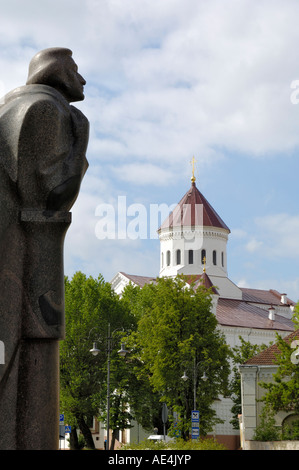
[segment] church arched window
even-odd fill
[[[176,263],[177,265],[181,264],[181,251],[179,248],[176,252]]]
[[[224,252],[222,252],[221,255],[221,259],[222,267],[224,267]]]
[[[161,265],[163,269],[164,266],[164,254],[162,251],[161,256]]]
[[[189,250],[188,255],[188,260],[189,264],[193,264],[194,260],[193,262],[193,250]]]
[[[206,251],[207,250],[203,249],[201,251],[201,264],[204,264],[206,260]]]
[[[170,266],[171,256],[169,249],[166,253],[166,262],[167,266]]]
[[[213,252],[213,264],[216,265],[217,265],[217,254],[215,249]]]

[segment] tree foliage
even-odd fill
[[[194,384],[196,392],[196,402],[201,414],[201,421],[200,428],[203,435],[210,431],[212,426],[218,420],[211,406],[217,396],[226,391],[229,368],[228,358],[229,350],[222,335],[217,328],[217,321],[212,311],[212,301],[211,292],[202,286],[195,290],[187,284],[185,278],[177,277],[175,279],[167,278],[158,278],[154,283],[146,285],[142,289],[129,287],[124,293],[123,299],[138,319],[137,331],[130,338],[130,344],[134,353],[136,375],[141,382],[149,384],[161,402],[166,402],[169,408],[179,416],[176,425],[180,424],[180,430],[183,436],[188,436],[193,406]],[[181,380],[184,370],[190,378],[186,383]],[[207,382],[200,381],[204,371],[209,377]]]
[[[111,330],[126,328],[132,328],[134,321],[120,303],[118,297],[112,289],[110,284],[104,281],[101,275],[96,279],[89,277],[78,271],[71,280],[65,278],[65,304],[66,332],[65,339],[61,342],[60,351],[61,412],[65,413],[65,420],[74,428],[79,427],[84,436],[87,447],[94,448],[93,440],[90,432],[88,419],[98,415],[98,410],[106,407],[107,385],[107,338],[108,322],[111,326]],[[97,345],[100,352],[96,357],[89,352],[95,339],[100,339]],[[118,337],[118,346],[116,350],[120,347],[120,337]],[[111,356],[113,360],[117,352]],[[111,419],[112,430],[114,424]]]
[[[275,414],[272,408],[268,406],[265,406],[262,411],[260,418],[260,422],[254,431],[253,440],[260,441],[274,441],[280,439],[280,434],[279,430],[276,425],[275,418]]]
[[[278,370],[273,376],[274,381],[270,383],[261,382],[260,385],[267,390],[267,391],[262,400],[265,404],[270,406],[276,412],[283,410],[284,411],[299,414],[299,367],[298,360],[294,356],[298,347],[294,348],[293,341],[299,340],[299,330],[296,330],[298,334],[292,337],[292,341],[286,341],[277,333],[277,345],[279,352],[276,358],[276,362],[278,365]]]

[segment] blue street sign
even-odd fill
[[[192,439],[198,439],[199,437],[199,427],[192,427],[192,431],[191,436]]]
[[[71,433],[71,426],[65,426],[65,433]]]
[[[198,410],[194,410],[192,411],[191,412],[191,419],[192,423],[199,423],[199,412]]]

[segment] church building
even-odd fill
[[[173,277],[178,274],[191,275],[193,280],[213,289],[213,311],[218,321],[219,329],[224,333],[227,343],[232,347],[240,344],[239,336],[253,344],[268,344],[276,341],[276,331],[283,337],[291,333],[294,329],[292,318],[295,303],[284,294],[273,289],[265,290],[238,287],[228,276],[228,266],[227,245],[230,233],[230,229],[209,203],[197,187],[193,168],[191,186],[171,213],[158,229],[160,244],[160,269],[159,276]],[[234,429],[230,423],[232,417],[231,410],[233,403],[229,397],[221,397],[214,404],[218,417],[224,420],[224,424],[218,424],[214,430],[214,436],[232,450],[239,447],[239,431]],[[111,282],[113,289],[120,295],[127,284],[131,283],[142,287],[147,283],[154,282],[157,276],[149,277],[119,272],[114,277]]]

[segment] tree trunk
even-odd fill
[[[72,426],[70,436],[70,449],[73,450],[79,450],[79,444],[78,439],[77,432],[76,428]]]
[[[110,449],[108,450],[114,450],[115,443],[117,430],[113,429],[112,432],[111,440],[110,445]],[[116,402],[114,404],[116,410],[119,410],[120,408],[120,397],[118,396],[114,398],[116,398]],[[115,420],[116,421],[117,421],[118,415],[118,413],[114,416]]]
[[[95,446],[90,429],[86,423],[82,414],[80,414],[76,416],[76,417],[80,431],[82,432],[87,448],[91,450],[95,450]]]
[[[112,433],[110,445],[110,450],[114,450],[115,442],[115,435],[116,431],[112,431]]]

